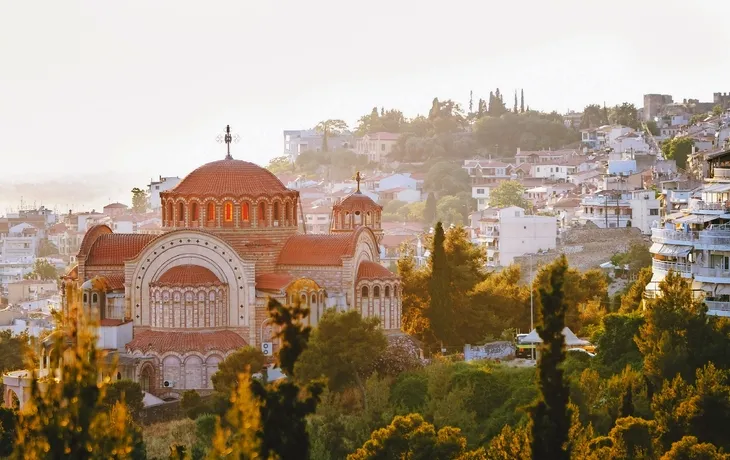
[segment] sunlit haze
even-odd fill
[[[233,147],[234,157],[262,164],[282,153],[282,130],[308,128],[326,118],[340,118],[352,125],[374,106],[400,109],[408,117],[427,112],[432,97],[451,98],[466,106],[471,89],[477,99],[498,86],[510,98],[515,89],[524,88],[526,101],[534,110],[581,110],[589,102],[611,105],[627,101],[641,107],[643,93],[662,93],[711,101],[713,91],[730,91],[726,45],[730,36],[729,28],[708,26],[730,16],[730,2],[642,1],[574,1],[470,2],[376,1],[355,4],[316,0],[304,2],[192,1],[122,2],[17,2],[0,2],[0,216],[23,199],[53,207],[98,208],[109,201],[130,202],[130,187],[146,185],[152,176],[183,176],[201,164],[224,157],[225,149],[214,140],[228,123],[243,139]],[[61,194],[54,183],[74,188]]]

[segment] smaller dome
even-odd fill
[[[398,279],[397,275],[378,263],[370,261],[362,261],[358,268],[357,279]]]
[[[335,209],[347,211],[365,210],[382,209],[382,207],[375,202],[369,197],[358,191],[349,195],[333,206]]]
[[[214,273],[204,267],[196,265],[181,265],[170,268],[153,284],[157,285],[178,286],[215,285],[219,285],[223,284]]]

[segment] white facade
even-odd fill
[[[550,216],[525,215],[524,209],[515,206],[499,209],[495,218],[485,218],[480,220],[480,230],[479,241],[487,247],[487,264],[494,267],[507,266],[513,263],[515,257],[556,248],[557,242],[557,218]]]
[[[170,190],[176,186],[181,180],[179,177],[163,177],[161,175],[157,181],[152,180],[147,187],[147,192],[150,209],[157,212],[161,207],[160,193]]]
[[[490,188],[486,186],[472,186],[472,198],[477,199],[477,210],[481,211],[489,207],[489,200]]]
[[[644,138],[644,137],[635,132],[633,132],[616,138],[609,146],[615,152],[623,153],[624,152],[650,152],[650,147]]]
[[[473,160],[465,160],[462,168],[466,170],[470,178],[472,189],[472,198],[476,199],[479,211],[486,209],[488,206],[490,190],[498,185],[502,182],[510,180],[512,178],[511,174],[512,166],[506,163],[480,159]]]
[[[593,195],[583,198],[578,218],[582,225],[590,222],[600,228],[618,228],[635,227],[640,229],[643,234],[650,234],[652,227],[656,226],[660,219],[660,201],[656,198],[654,190],[638,190],[626,193],[606,193]]]
[[[416,179],[411,178],[409,174],[398,173],[379,179],[376,191],[393,189],[396,188],[406,188],[415,190],[418,188]]]
[[[21,223],[10,228],[8,233],[0,242],[0,260],[7,261],[22,261],[33,260],[36,255],[40,239],[37,233],[37,229],[31,225],[26,223]]]
[[[369,162],[376,163],[382,163],[387,161],[388,156],[396,145],[400,135],[396,133],[378,132],[377,133],[367,134],[356,141],[355,153],[358,155],[363,155],[367,156]]]
[[[567,181],[569,177],[577,171],[577,166],[560,164],[553,162],[549,162],[551,163],[536,164],[532,166],[531,171],[532,177],[549,179]]]

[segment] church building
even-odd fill
[[[326,309],[357,310],[364,317],[377,317],[385,330],[399,330],[401,321],[401,292],[399,278],[379,263],[382,207],[360,192],[358,175],[358,190],[334,205],[330,234],[306,235],[298,191],[287,189],[273,173],[250,162],[233,159],[230,153],[230,129],[226,135],[229,153],[223,160],[210,162],[194,170],[174,188],[160,194],[164,232],[160,235],[114,233],[107,225],[94,226],[85,235],[77,257],[78,264],[64,280],[82,287],[85,306],[98,313],[101,329],[114,330],[113,337],[126,343],[120,347],[120,363],[128,363],[123,377],[139,381],[145,391],[164,397],[174,397],[189,389],[205,392],[212,389],[211,379],[224,357],[244,346],[277,348],[265,306],[270,296],[287,305],[299,300],[311,310],[308,323],[315,326]]]

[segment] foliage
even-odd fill
[[[399,133],[408,128],[408,123],[401,111],[394,109],[386,110],[382,107],[379,113],[377,107],[373,107],[371,113],[363,116],[358,120],[358,124],[354,132],[358,136],[380,132]]]
[[[290,160],[288,156],[282,155],[271,159],[265,168],[274,174],[280,174],[290,172],[292,172],[294,168],[294,164]]]
[[[489,274],[486,279],[475,286],[471,295],[471,300],[474,311],[473,323],[479,325],[480,330],[484,335],[497,336],[506,328],[525,330],[529,329],[530,323],[530,313],[529,309],[530,287],[520,283],[522,275],[520,265],[511,265],[499,272]]]
[[[624,265],[628,265],[630,273],[634,274],[638,273],[641,269],[651,266],[652,258],[647,246],[642,243],[637,242],[632,243],[628,251],[624,253],[616,253],[611,258],[611,263],[623,269]]]
[[[676,161],[677,167],[682,168],[686,167],[688,157],[692,152],[694,142],[692,138],[688,137],[676,137],[663,142],[661,146],[663,155],[668,159],[673,159]]]
[[[348,460],[359,460],[389,458],[403,458],[429,460],[448,460],[462,458],[465,453],[466,441],[457,428],[445,427],[437,431],[433,425],[425,421],[420,414],[411,414],[406,416],[396,416],[390,425],[382,429],[373,432],[371,438],[363,446],[354,453],[348,456]]]
[[[672,444],[671,449],[662,456],[660,460],[727,460],[728,455],[718,451],[717,447],[709,443],[700,443],[696,437],[692,436],[685,436],[680,440]]]
[[[525,188],[520,182],[511,180],[502,182],[490,191],[489,202],[489,206],[500,208],[511,206],[517,206],[527,210],[529,206],[527,201],[524,197]]]
[[[332,151],[320,151],[308,150],[300,153],[297,157],[292,171],[300,174],[306,177],[311,177],[316,178],[324,176],[325,180],[337,181],[350,179],[356,171],[365,167],[369,163],[366,155],[358,155],[349,150],[343,149],[336,149]]]
[[[564,255],[554,262],[542,269],[549,281],[548,285],[539,289],[540,305],[540,320],[537,327],[537,331],[543,341],[540,350],[540,356],[537,363],[539,396],[534,406],[530,408],[531,428],[531,450],[533,459],[570,459],[570,450],[568,444],[568,434],[571,422],[568,409],[569,395],[568,387],[563,379],[563,371],[560,366],[565,358],[565,338],[562,333],[564,327],[567,306],[564,300],[564,286],[566,273],[568,269],[567,260]]]
[[[320,320],[307,349],[302,355],[296,366],[296,375],[304,382],[312,381],[323,376],[327,378],[330,389],[340,390],[354,383],[360,391],[365,405],[367,406],[364,381],[373,370],[376,362],[383,354],[387,346],[387,342],[379,327],[379,321],[376,317],[365,318],[356,310],[340,313],[328,309]]]
[[[328,141],[330,137],[339,135],[348,129],[347,124],[343,120],[337,119],[327,119],[319,122],[314,128],[315,132],[322,134],[322,152],[328,152],[329,150]]]
[[[611,123],[629,127],[634,129],[638,129],[640,125],[637,113],[637,109],[634,104],[625,102],[620,105],[617,105],[610,110],[609,115],[609,122]]]
[[[609,123],[607,112],[601,108],[599,104],[590,104],[584,108],[581,120],[580,129],[588,129],[597,128],[601,126],[606,125]]]
[[[646,122],[645,123],[647,128],[649,132],[650,133],[654,136],[659,136],[660,134],[660,130],[655,120],[650,120]]]
[[[608,441],[607,445],[600,447],[595,454],[595,458],[599,458],[627,460],[642,458],[654,458],[657,453],[657,448],[655,444],[655,433],[656,427],[655,422],[635,417],[626,417],[617,420],[608,437]]]
[[[481,148],[484,153],[490,153],[500,157],[509,157],[514,155],[518,147],[524,150],[556,149],[580,140],[577,132],[565,126],[561,116],[556,113],[547,114],[529,111],[520,114],[506,113],[498,117],[481,117],[474,125],[474,138],[477,148]]]
[[[651,267],[644,267],[639,272],[636,279],[629,287],[625,294],[621,296],[620,313],[629,313],[637,311],[641,309],[644,296],[644,292],[646,287],[651,280],[653,275]]]
[[[405,372],[411,371],[420,368],[422,365],[419,355],[420,351],[413,341],[408,336],[395,336],[388,339],[386,347],[374,363],[373,369],[381,375],[390,376],[397,376]]]
[[[124,402],[131,417],[137,421],[144,407],[143,400],[144,394],[139,383],[129,380],[119,380],[111,383],[107,386],[103,401],[103,405],[110,411],[117,403]]]
[[[0,373],[21,369],[24,363],[24,358],[30,350],[30,339],[27,333],[22,333],[14,336],[11,330],[4,330],[0,332]]]
[[[24,276],[25,279],[52,280],[56,280],[59,278],[59,274],[55,266],[46,260],[41,258],[34,260],[33,270],[29,273]]]
[[[424,213],[424,222],[429,225],[435,221],[436,217],[437,208],[437,204],[435,196],[433,192],[429,192],[427,197],[426,202]]]
[[[61,458],[87,459],[96,458],[107,459],[137,457],[141,455],[140,448],[139,431],[133,424],[124,403],[117,403],[111,412],[104,410],[104,401],[108,380],[100,381],[100,372],[104,365],[102,353],[96,346],[96,337],[81,308],[80,293],[70,288],[67,295],[72,320],[65,320],[54,333],[51,348],[51,356],[63,357],[58,370],[58,379],[44,379],[43,390],[37,378],[31,378],[30,397],[21,414],[17,427],[17,437],[13,457],[22,459]]]
[[[171,444],[176,444],[186,446],[192,446],[199,442],[203,442],[210,444],[212,437],[201,441],[196,435],[196,423],[188,418],[144,426],[143,431],[143,436],[145,440],[147,458],[152,459],[165,459],[169,457]]]
[[[457,164],[445,161],[435,163],[429,170],[424,181],[424,190],[428,192],[433,192],[438,195],[455,195],[461,192],[467,192],[471,193],[469,177],[467,171]]]
[[[14,442],[16,438],[16,429],[19,415],[16,409],[5,407],[0,407],[0,458],[7,458],[13,453]]]
[[[143,214],[147,211],[148,207],[148,199],[147,195],[145,191],[137,187],[136,187],[131,190],[132,196],[132,212],[139,214]]]
[[[58,248],[51,242],[46,238],[40,239],[38,250],[38,257],[47,257],[53,255],[60,253],[59,252]]]
[[[261,455],[261,434],[262,428],[260,405],[259,399],[253,396],[250,384],[250,376],[242,372],[239,377],[239,383],[233,387],[233,392],[231,396],[231,406],[224,418],[220,419],[216,429],[211,452],[211,458],[231,458],[244,459],[269,458],[269,455]]]
[[[604,376],[616,374],[628,365],[637,370],[642,368],[643,358],[634,339],[644,323],[643,317],[637,314],[608,314],[602,318],[601,327],[597,329],[592,338],[592,342],[597,346],[598,353],[594,359],[594,368],[600,369]]]
[[[428,307],[425,311],[425,315],[429,322],[429,329],[434,339],[442,344],[456,342],[456,335],[455,314],[450,299],[450,278],[449,267],[444,246],[445,235],[442,223],[438,222],[434,232],[433,247],[429,263],[431,271],[428,286],[430,301]]]
[[[529,435],[528,430],[523,426],[519,426],[513,429],[510,425],[505,425],[499,435],[492,439],[487,450],[487,458],[491,460],[502,460],[525,459],[531,457]]]
[[[252,374],[258,372],[263,367],[265,360],[263,353],[259,349],[249,346],[247,346],[236,351],[228,356],[219,364],[217,372],[212,377],[213,388],[217,391],[227,395],[231,394],[235,386],[239,380],[239,374],[244,373]]]

